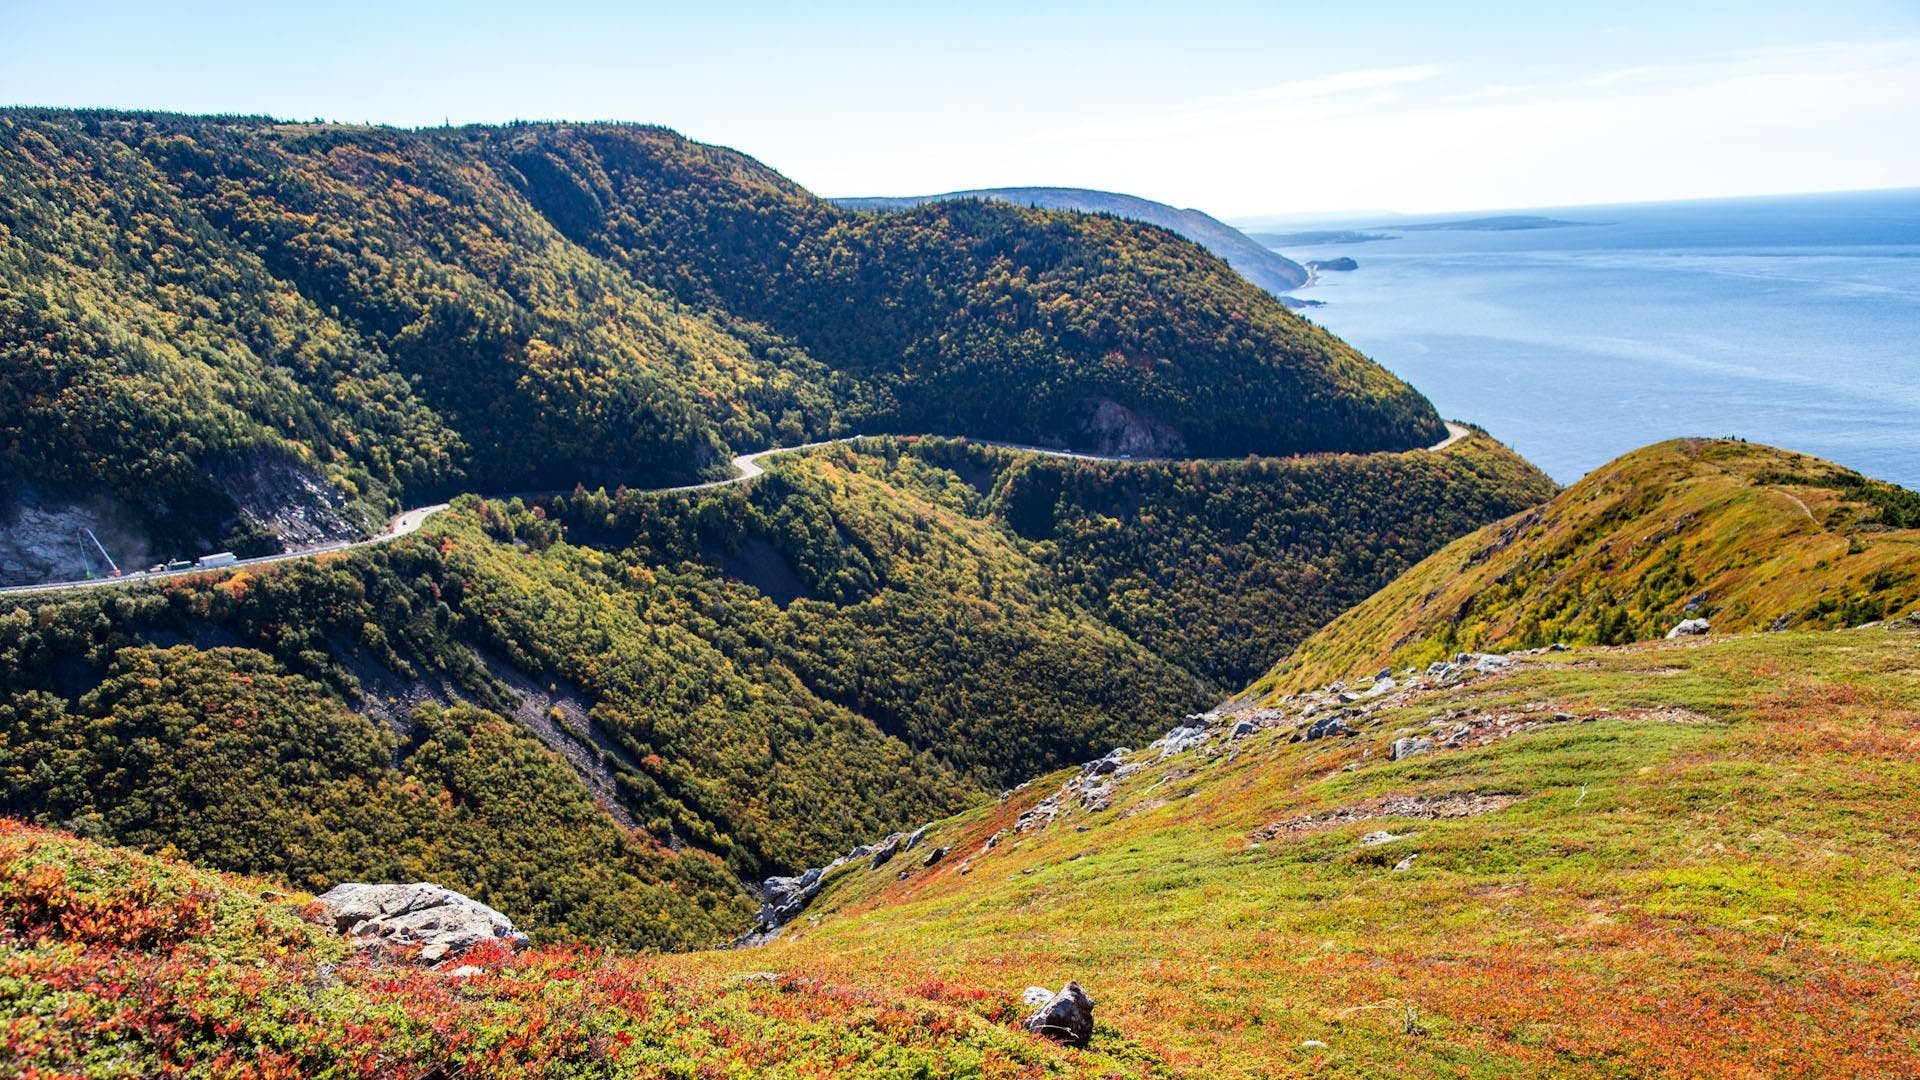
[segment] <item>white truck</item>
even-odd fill
[[[237,557],[231,552],[221,552],[201,556],[196,562],[197,568],[206,569],[229,565],[237,562]]]

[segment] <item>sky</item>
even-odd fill
[[[821,195],[906,195],[995,186],[1064,185],[1126,192],[1241,220],[1315,214],[1448,211],[1920,186],[1920,0],[1551,3],[1267,2],[778,3],[655,3],[177,2],[98,3],[0,0],[0,103],[227,112],[415,126],[524,119],[624,120],[654,123],[750,153]]]

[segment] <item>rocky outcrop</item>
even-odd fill
[[[1055,994],[1022,1024],[1025,1029],[1036,1034],[1072,1047],[1084,1047],[1089,1044],[1093,1031],[1093,1001],[1077,982],[1070,981],[1062,990]]]
[[[776,928],[790,922],[820,890],[825,880],[825,868],[809,868],[799,875],[788,877],[770,877],[763,882],[762,889],[763,902],[757,920],[758,924],[769,929]]]
[[[752,927],[732,941],[735,948],[765,944],[774,939],[782,928],[794,920],[838,870],[865,859],[869,871],[878,870],[899,855],[917,848],[933,826],[929,823],[911,832],[895,832],[875,843],[857,846],[821,867],[807,869],[798,875],[769,877],[760,884],[762,906]],[[928,868],[938,863],[948,852],[947,847],[934,847],[919,860],[920,868]],[[904,878],[910,872],[902,870],[899,874]]]
[[[430,883],[398,884],[341,883],[316,898],[336,931],[349,936],[361,947],[376,949],[390,957],[430,965],[457,956],[483,942],[498,941],[518,949],[528,941],[501,912],[461,894]]]

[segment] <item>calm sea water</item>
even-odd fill
[[[1541,210],[1527,213],[1602,225],[1502,232],[1408,231],[1389,241],[1282,248],[1297,260],[1354,257],[1357,271],[1321,274],[1321,283],[1296,295],[1326,303],[1304,312],[1423,390],[1445,416],[1479,423],[1564,483],[1644,443],[1681,435],[1735,435],[1820,455],[1877,477],[1920,489],[1920,188],[1893,192]],[[1356,228],[1395,232],[1376,220],[1299,227]]]

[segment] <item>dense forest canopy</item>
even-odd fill
[[[25,486],[66,497],[105,496],[158,547],[226,544],[262,551],[293,534],[349,535],[397,508],[464,491],[502,492],[694,479],[722,468],[729,452],[854,431],[959,434],[1090,448],[1217,454],[1413,448],[1443,434],[1423,397],[1172,232],[1134,222],[968,201],[879,216],[836,209],[746,156],[643,126],[558,124],[417,131],[173,115],[16,109],[0,111],[0,457],[11,499]]]

